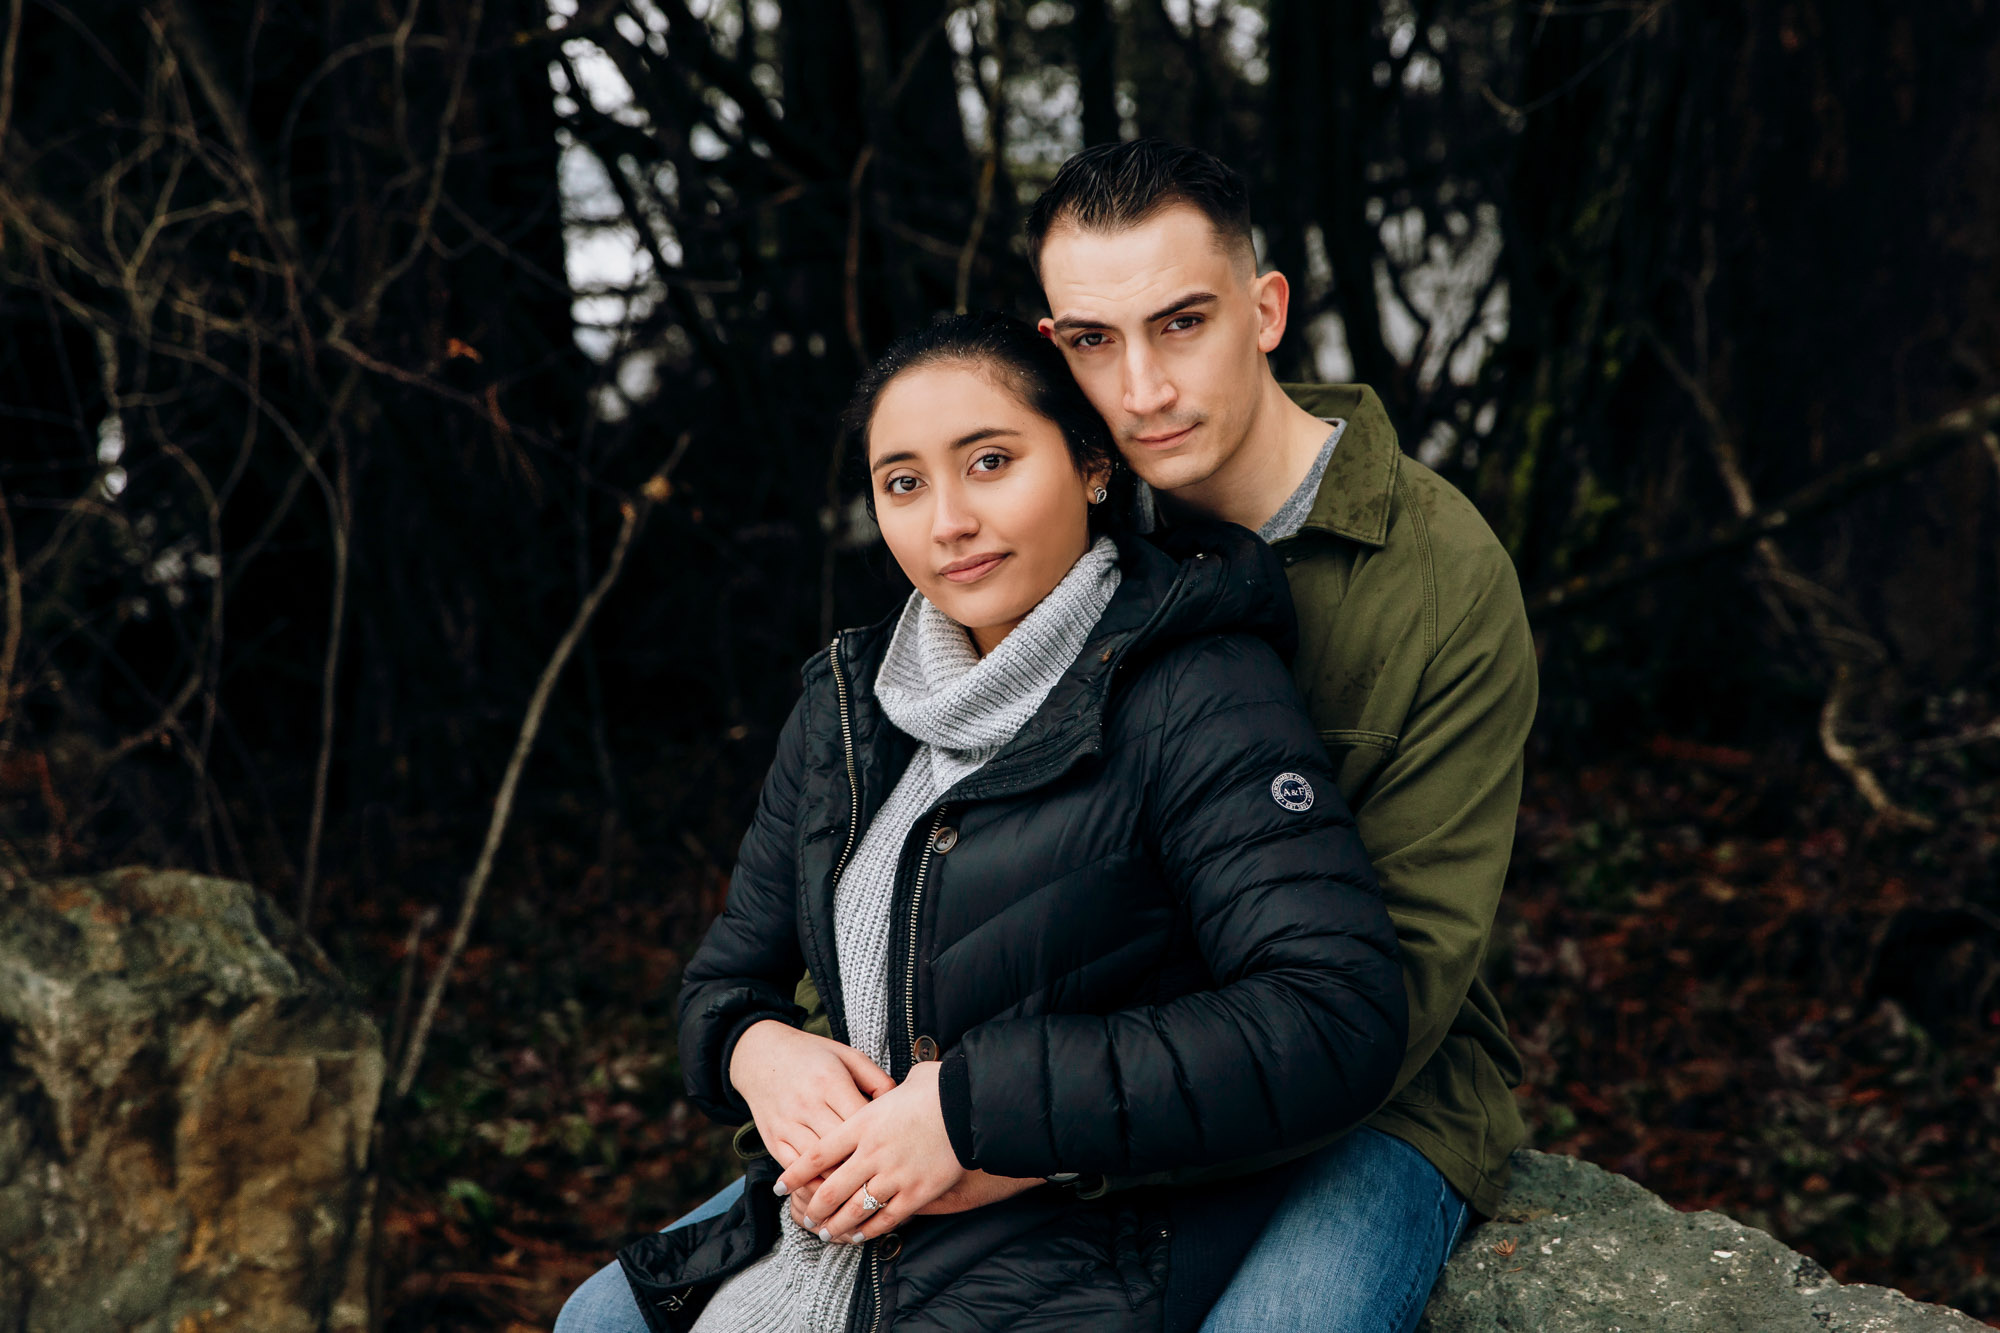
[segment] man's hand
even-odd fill
[[[812,1186],[810,1213],[804,1224],[824,1240],[863,1241],[888,1233],[919,1210],[942,1199],[967,1176],[952,1149],[942,1115],[938,1091],[938,1062],[919,1063],[901,1086],[876,1098],[797,1155],[773,1187],[781,1196]],[[874,1211],[863,1209],[863,1188],[883,1205]]]
[[[965,1172],[958,1183],[932,1202],[916,1210],[917,1215],[935,1215],[965,1212],[1004,1201],[1046,1183],[1041,1177],[1009,1178],[975,1170]]]
[[[763,1143],[782,1167],[789,1167],[807,1149],[815,1146],[876,1097],[895,1089],[894,1081],[869,1059],[849,1046],[796,1029],[774,1019],[753,1024],[738,1040],[730,1062],[730,1082],[749,1105]]]

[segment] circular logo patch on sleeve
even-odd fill
[[[1312,806],[1314,798],[1313,788],[1306,778],[1294,772],[1283,772],[1273,780],[1270,790],[1273,798],[1282,808],[1297,812],[1307,811]]]

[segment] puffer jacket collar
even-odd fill
[[[1102,750],[1105,719],[1116,682],[1134,666],[1184,640],[1206,634],[1238,632],[1265,638],[1289,659],[1297,633],[1281,560],[1248,530],[1218,521],[1179,525],[1150,537],[1119,535],[1121,583],[1081,652],[1034,716],[997,755],[948,794],[952,802],[1010,796],[1051,782],[1079,761]],[[885,744],[897,751],[887,766],[899,774],[913,744],[886,720],[871,687],[898,617],[894,615],[872,626],[843,632],[835,641],[857,745]],[[809,661],[803,675],[809,688],[832,667],[829,651]],[[872,811],[888,793],[864,790],[864,807]]]

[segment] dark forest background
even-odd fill
[[[1493,968],[1531,1070],[1521,1096],[1541,1147],[1593,1157],[1689,1207],[1726,1207],[1833,1267],[2000,1321],[2000,21],[1993,0],[845,0],[0,0],[0,856],[38,875],[149,861],[249,879],[299,913],[380,1014],[400,1079],[385,1111],[381,1311],[393,1331],[544,1328],[576,1279],[728,1178],[722,1140],[679,1100],[670,1021],[679,963],[714,910],[803,657],[900,596],[854,498],[834,414],[867,355],[938,308],[996,305],[1039,314],[1017,224],[1063,155],[1089,142],[1154,133],[1210,147],[1252,179],[1266,258],[1295,281],[1282,373],[1374,384],[1412,451],[1473,496],[1517,559],[1542,653],[1544,706]]]

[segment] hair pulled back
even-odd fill
[[[842,418],[844,427],[861,443],[864,472],[869,429],[881,395],[896,378],[909,371],[933,365],[961,365],[990,373],[1032,411],[1055,424],[1066,442],[1073,466],[1081,478],[1102,470],[1108,474],[1106,503],[1091,505],[1090,526],[1093,534],[1130,528],[1135,504],[1135,485],[1104,422],[1072,376],[1060,350],[1027,322],[1002,312],[986,311],[969,314],[943,314],[894,341],[860,378]],[[875,514],[873,485],[863,488],[869,514]]]

